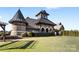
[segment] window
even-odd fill
[[[24,26],[17,26],[17,30],[20,31],[25,31],[26,29],[26,27]]]
[[[17,30],[21,30],[21,26],[17,26]]]
[[[46,32],[48,32],[48,28],[47,27]]]
[[[52,30],[51,28],[50,31]]]
[[[44,32],[44,28],[42,28],[41,31]]]

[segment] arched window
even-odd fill
[[[52,29],[49,30],[52,31]]]
[[[41,31],[44,32],[44,28],[42,28]]]
[[[46,32],[48,32],[48,28],[47,27]]]

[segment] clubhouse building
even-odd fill
[[[13,17],[9,22],[11,25],[12,23],[12,28],[11,35],[20,35],[21,33],[28,32],[41,33],[52,33],[52,32],[56,34],[56,35],[62,33],[60,32],[64,30],[64,27],[61,23],[57,24],[53,22],[48,19],[49,14],[44,10],[42,10],[34,16],[38,17],[35,19],[28,17],[24,18],[24,17],[20,9],[19,9]]]

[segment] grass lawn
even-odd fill
[[[52,36],[48,37],[28,37],[21,39],[19,40],[21,41],[14,41],[10,42],[12,41],[8,42],[0,42],[0,51],[1,51],[4,52],[2,51],[16,52],[57,52],[55,51],[62,52],[73,52],[71,51],[75,52],[79,51],[79,37],[65,36]]]

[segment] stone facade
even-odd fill
[[[19,35],[21,33],[26,32],[26,25],[21,23],[16,23],[18,24],[12,24],[12,28],[11,35]]]

